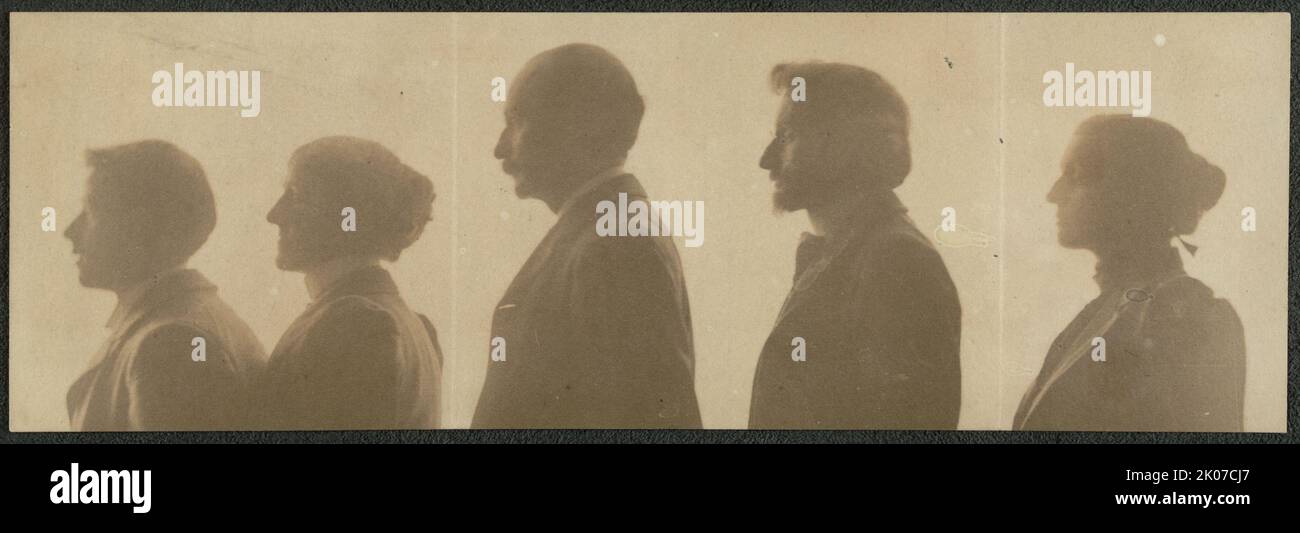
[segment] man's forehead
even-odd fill
[[[777,127],[786,126],[790,126],[794,118],[794,107],[792,101],[785,97],[777,110],[777,115],[775,120]]]
[[[86,178],[86,188],[83,197],[83,202],[87,204],[94,203],[98,198],[104,194],[104,187],[102,183],[105,174],[98,170],[92,170]]]
[[[139,199],[105,182],[111,176],[100,170],[93,170],[86,180],[86,188],[82,200],[85,209],[98,212],[102,214],[116,212],[119,208],[138,205]]]
[[[574,89],[572,84],[582,83],[582,72],[563,73],[564,64],[551,54],[544,53],[531,59],[516,75],[509,85],[505,113],[509,116],[520,118],[538,118],[548,116],[553,109],[569,103]]]
[[[521,76],[516,78],[515,82],[510,86],[504,111],[507,117],[524,118],[538,114],[541,107],[545,106],[544,95],[538,95],[526,79]]]
[[[311,175],[303,169],[301,163],[297,164],[291,164],[287,175],[284,180],[284,189],[299,192],[306,187],[303,186],[309,182]]]
[[[1067,146],[1061,160],[1062,168],[1073,166],[1088,168],[1095,167],[1101,155],[1100,149],[1095,144],[1092,139],[1083,136],[1075,135]]]
[[[508,104],[513,103],[518,101],[520,97],[526,95],[526,90],[536,78],[536,74],[542,63],[538,58],[533,58],[521,68],[511,81],[508,88]]]
[[[1092,148],[1092,144],[1088,138],[1079,135],[1075,135],[1071,139],[1065,150],[1065,159],[1076,159],[1094,152]]]

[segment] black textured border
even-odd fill
[[[594,0],[444,1],[355,0],[272,2],[198,0],[182,6],[159,0],[54,1],[22,0],[4,3],[6,14],[0,32],[5,90],[1,102],[3,120],[0,179],[5,184],[0,210],[5,266],[0,278],[4,288],[4,304],[0,317],[6,326],[0,336],[0,371],[4,376],[0,399],[0,443],[54,444],[241,443],[625,443],[820,443],[989,444],[997,443],[1224,444],[1300,443],[1296,430],[1298,409],[1296,340],[1298,332],[1296,282],[1297,238],[1296,225],[1298,176],[1295,166],[1298,145],[1295,130],[1291,129],[1288,295],[1288,380],[1286,433],[1191,433],[948,431],[845,431],[653,430],[468,430],[308,432],[258,432],[9,433],[8,315],[9,203],[9,11],[205,11],[336,12],[391,11],[724,12],[766,11],[807,12],[881,11],[888,12],[1161,12],[1184,11],[1291,12],[1291,126],[1297,119],[1296,1],[1198,1],[1188,0],[1076,2],[1034,0],[1026,2],[992,1],[818,0],[717,0],[697,1],[681,0],[602,2]]]

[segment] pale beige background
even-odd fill
[[[1054,17],[986,14],[695,14],[109,15],[17,14],[12,18],[10,429],[67,430],[64,394],[102,338],[114,297],[78,287],[70,244],[60,234],[77,213],[86,173],[83,150],[155,136],[175,142],[202,161],[217,192],[219,227],[192,264],[206,272],[269,348],[308,301],[299,276],[274,269],[275,230],[263,217],[278,195],[291,149],[318,136],[341,133],[373,138],[434,180],[439,193],[433,224],[393,270],[406,299],[438,324],[445,353],[444,426],[467,427],[482,384],[491,311],[509,282],[555,218],[539,201],[520,201],[491,153],[502,125],[502,104],[490,100],[491,78],[511,78],[533,54],[569,42],[597,43],[620,57],[636,79],[648,109],[628,165],[656,199],[705,201],[705,244],[699,248],[679,247],[690,293],[696,340],[696,383],[706,428],[744,428],[755,361],[792,279],[795,245],[808,223],[802,214],[773,215],[769,180],[757,162],[772,133],[778,99],[767,87],[767,72],[777,62],[812,59],[855,63],[878,71],[897,87],[912,110],[913,173],[898,191],[917,223],[932,238],[943,207],[955,208],[960,226],[992,236],[990,246],[938,246],[958,288],[963,311],[963,429],[1007,429],[1017,402],[1055,335],[1093,294],[1091,257],[1055,246],[1052,208],[1043,200],[1070,132],[1090,110],[1042,108],[1041,75],[1070,61],[1100,68],[1148,68],[1155,72],[1155,115],[1183,129],[1193,146],[1228,172],[1228,192],[1190,240],[1204,247],[1188,268],[1233,302],[1246,324],[1250,371],[1247,430],[1284,430],[1288,17],[1264,15]],[[263,70],[262,116],[243,120],[234,109],[154,109],[149,74],[178,61],[192,68]],[[1260,232],[1246,236],[1234,231],[1240,204],[1259,208]],[[40,232],[40,209],[57,207],[60,233]],[[1150,39],[1159,31],[1170,40],[1158,51]]]

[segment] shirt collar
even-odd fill
[[[907,209],[894,191],[882,191],[869,194],[864,194],[855,198],[846,206],[843,214],[831,221],[825,236],[819,236],[809,232],[802,232],[796,256],[796,272],[800,272],[813,262],[825,258],[830,258],[837,254],[858,236],[868,234],[891,216],[906,213]]]
[[[106,329],[117,330],[127,324],[128,318],[138,313],[146,304],[146,297],[156,292],[158,287],[170,285],[180,279],[194,276],[203,279],[196,271],[177,266],[150,276],[118,294],[118,301],[113,312],[105,324]]]
[[[1180,274],[1184,272],[1181,258],[1177,249],[1172,247],[1154,249],[1153,250],[1130,253],[1119,259],[1108,262],[1098,261],[1094,278],[1103,293],[1115,290],[1146,288],[1150,284],[1158,282],[1172,275]]]
[[[381,294],[398,294],[398,290],[392,277],[381,265],[369,265],[357,269],[343,276],[327,287],[312,303],[326,302],[341,296],[352,295]]]

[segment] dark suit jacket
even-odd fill
[[[249,328],[217,295],[217,289],[195,270],[177,270],[160,275],[138,300],[118,310],[123,316],[86,371],[69,389],[67,400],[72,429],[79,431],[124,431],[217,430],[248,429],[250,422],[246,417],[251,380],[264,363],[265,351]],[[205,361],[193,361],[193,338],[204,338]]]
[[[1014,419],[1014,430],[1091,431],[1242,431],[1245,372],[1244,334],[1240,320],[1228,302],[1214,297],[1209,287],[1185,274],[1176,250],[1169,249],[1162,266],[1115,283],[1106,283],[1100,295],[1086,306],[1053,343],[1037,379],[1024,396]],[[1093,338],[1105,338],[1105,361],[1093,361]]]
[[[960,409],[960,308],[956,291],[939,254],[911,222],[896,195],[890,192],[867,198],[846,232],[832,241],[806,234],[798,250],[795,282],[759,358],[754,380],[750,414],[750,428],[955,429]],[[803,338],[806,360],[794,361],[795,337]]]
[[[439,427],[440,407],[441,354],[432,324],[406,306],[387,271],[379,267],[366,267],[353,272],[326,289],[288,329],[272,352],[261,387],[261,404],[267,415],[264,425],[269,429],[327,430],[332,429],[434,429]]]
[[[694,388],[694,352],[689,307],[680,261],[671,239],[663,237],[601,237],[596,234],[596,203],[603,200],[617,201],[618,192],[628,192],[628,202],[647,196],[636,179],[626,174],[602,182],[589,192],[578,194],[518,273],[494,312],[491,336],[505,339],[506,361],[488,361],[487,375],[471,427],[482,428],[700,428],[701,421]]]

